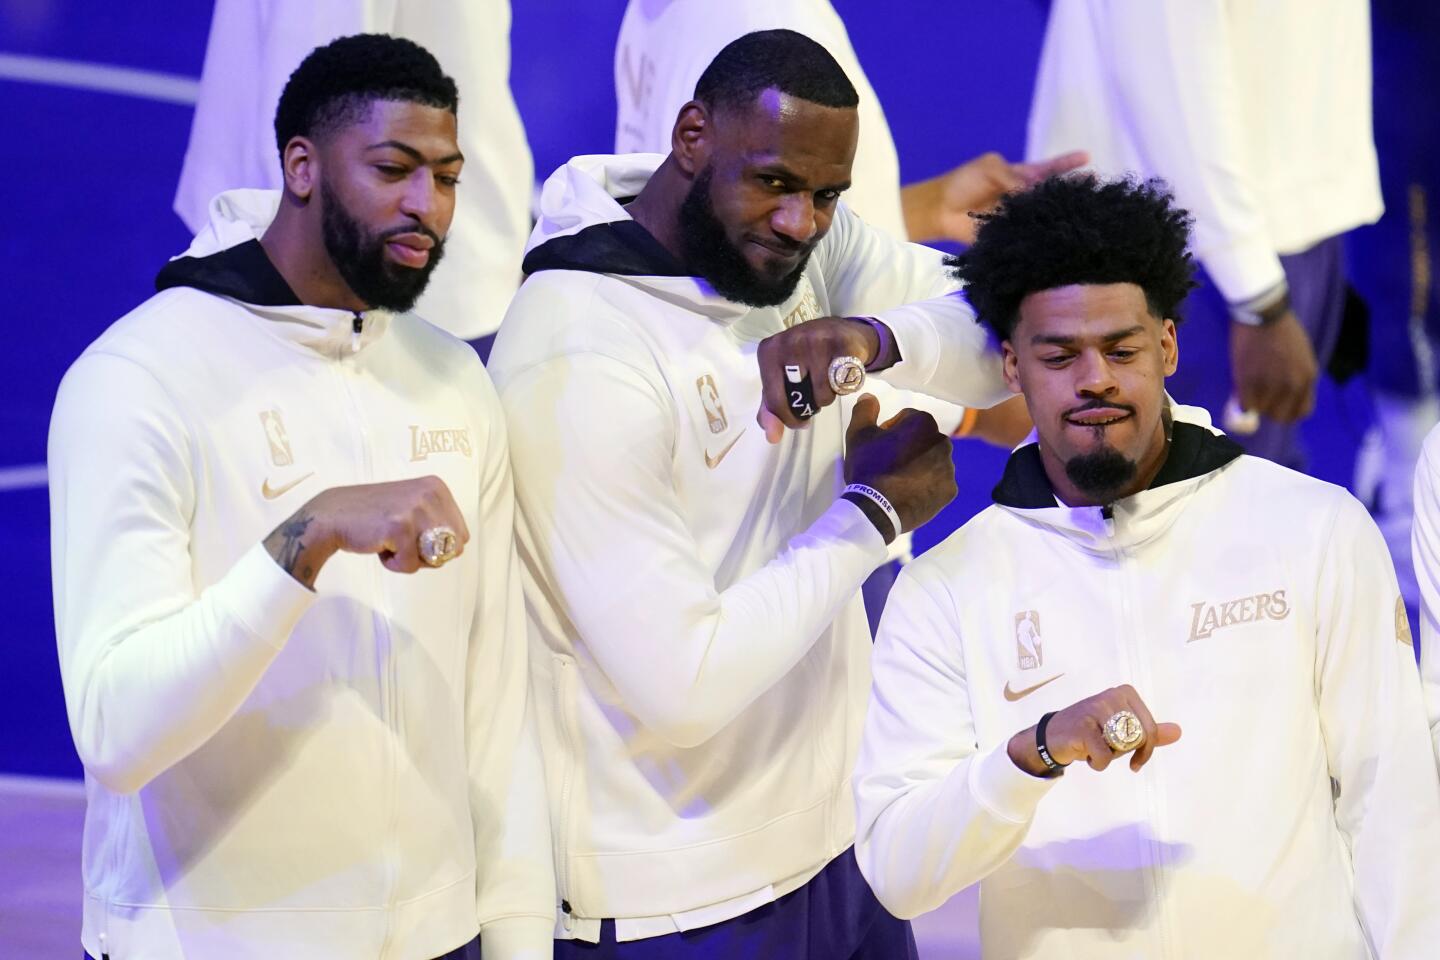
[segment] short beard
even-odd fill
[[[756,272],[726,235],[724,228],[714,213],[710,193],[713,167],[707,167],[696,178],[681,205],[679,215],[682,248],[687,268],[703,278],[722,296],[729,300],[754,307],[766,307],[780,305],[793,294],[806,267],[813,245],[807,249],[793,270],[776,280],[768,280]]]
[[[1106,503],[1132,482],[1138,472],[1138,464],[1112,447],[1106,446],[1092,452],[1075,456],[1064,464],[1067,479],[1079,490],[1091,498]]]
[[[369,307],[404,313],[412,308],[426,287],[431,273],[443,257],[444,241],[422,225],[417,224],[394,228],[378,235],[367,232],[322,181],[319,191],[322,210],[322,235],[326,251],[352,292]],[[384,248],[389,237],[415,232],[429,237],[433,243],[427,263],[421,268],[404,267],[389,260]]]

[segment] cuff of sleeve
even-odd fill
[[[549,960],[553,950],[554,919],[547,917],[513,916],[495,920],[482,925],[480,938],[482,960]]]
[[[1033,776],[1018,768],[1008,755],[1007,743],[1003,742],[996,747],[977,756],[969,768],[970,788],[976,800],[998,818],[1017,824],[1027,823],[1032,819],[1040,801],[1058,783],[1058,778],[1042,778]]]
[[[939,332],[932,318],[924,309],[911,305],[890,309],[876,316],[891,332],[900,360],[885,370],[886,377],[907,384],[928,384],[933,379],[938,368],[942,346]]]
[[[218,602],[231,612],[252,634],[278,650],[283,648],[297,622],[317,595],[294,579],[279,566],[261,543],[257,543],[240,558],[225,577],[212,587]]]
[[[885,561],[888,557],[889,547],[884,537],[860,507],[846,499],[837,499],[828,510],[817,519],[808,532],[820,538],[842,541],[855,547],[869,564],[867,572]]]
[[[1217,250],[1207,251],[1201,259],[1210,278],[1226,301],[1231,304],[1246,303],[1285,281],[1285,274],[1279,257],[1266,238],[1256,237]]]

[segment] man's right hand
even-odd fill
[[[1271,323],[1255,326],[1232,322],[1230,339],[1232,370],[1235,393],[1242,408],[1281,423],[1293,423],[1309,415],[1314,406],[1318,367],[1313,347],[1307,334],[1292,311],[1288,311]]]
[[[1144,702],[1133,688],[1127,684],[1112,688],[1056,712],[1051,718],[1046,730],[1046,746],[1053,760],[1062,765],[1084,759],[1094,770],[1103,770],[1120,755],[1111,749],[1103,735],[1104,723],[1121,710],[1129,710],[1140,720],[1145,732],[1144,740],[1133,752],[1130,762],[1131,771],[1139,771],[1149,759],[1155,748],[1172,744],[1181,737],[1180,727],[1173,723],[1157,723]],[[1035,776],[1044,776],[1048,771],[1036,748],[1035,727],[1014,734],[1008,745],[1009,756],[1020,769]]]
[[[395,572],[412,573],[427,565],[420,556],[418,538],[423,531],[437,527],[448,527],[456,533],[458,556],[470,537],[463,515],[445,483],[437,477],[429,476],[407,480],[330,488],[319,493],[273,531],[263,543],[279,565],[305,586],[311,589],[324,563],[337,551],[378,555],[383,566]]]
[[[860,483],[875,488],[889,500],[902,522],[902,532],[912,530],[934,517],[957,494],[950,440],[940,430],[931,414],[907,408],[882,425],[877,423],[881,404],[873,395],[864,394],[856,401],[847,430],[844,475],[847,483]]]

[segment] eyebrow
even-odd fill
[[[1030,345],[1045,345],[1068,346],[1077,342],[1081,338],[1058,335],[1041,335],[1032,336]],[[1119,341],[1143,332],[1144,328],[1139,324],[1126,329],[1110,333],[1101,337],[1101,342],[1108,344]]]
[[[421,164],[442,165],[464,161],[463,154],[459,152],[431,161],[427,160],[421,152],[405,143],[394,140],[388,140],[370,145],[365,150],[373,150],[386,148],[398,150],[410,157],[416,162]]]

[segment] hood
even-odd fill
[[[1242,455],[1242,447],[1214,427],[1206,409],[1176,404],[1170,401],[1172,420],[1169,450],[1159,472],[1146,489],[1103,507],[1068,507],[1058,502],[1043,467],[1035,434],[1013,452],[992,495],[996,505],[1029,523],[1045,526],[1094,552],[1138,545],[1164,532],[1181,512],[1193,493]]]
[[[169,261],[156,275],[156,289],[191,288],[250,306],[252,312],[279,323],[275,329],[280,335],[323,352],[357,352],[386,332],[392,315],[382,310],[370,310],[358,315],[348,310],[304,305],[268,257],[259,240],[277,214],[281,196],[279,191],[246,189],[223,192],[211,201],[208,222],[183,254]]]
[[[639,194],[666,157],[656,154],[577,156],[546,179],[541,191],[538,220],[527,245],[522,268],[527,276],[549,270],[583,271],[614,276],[663,300],[721,321],[734,321],[754,309],[721,297],[704,279],[689,275],[675,258],[625,211],[624,204]]]

